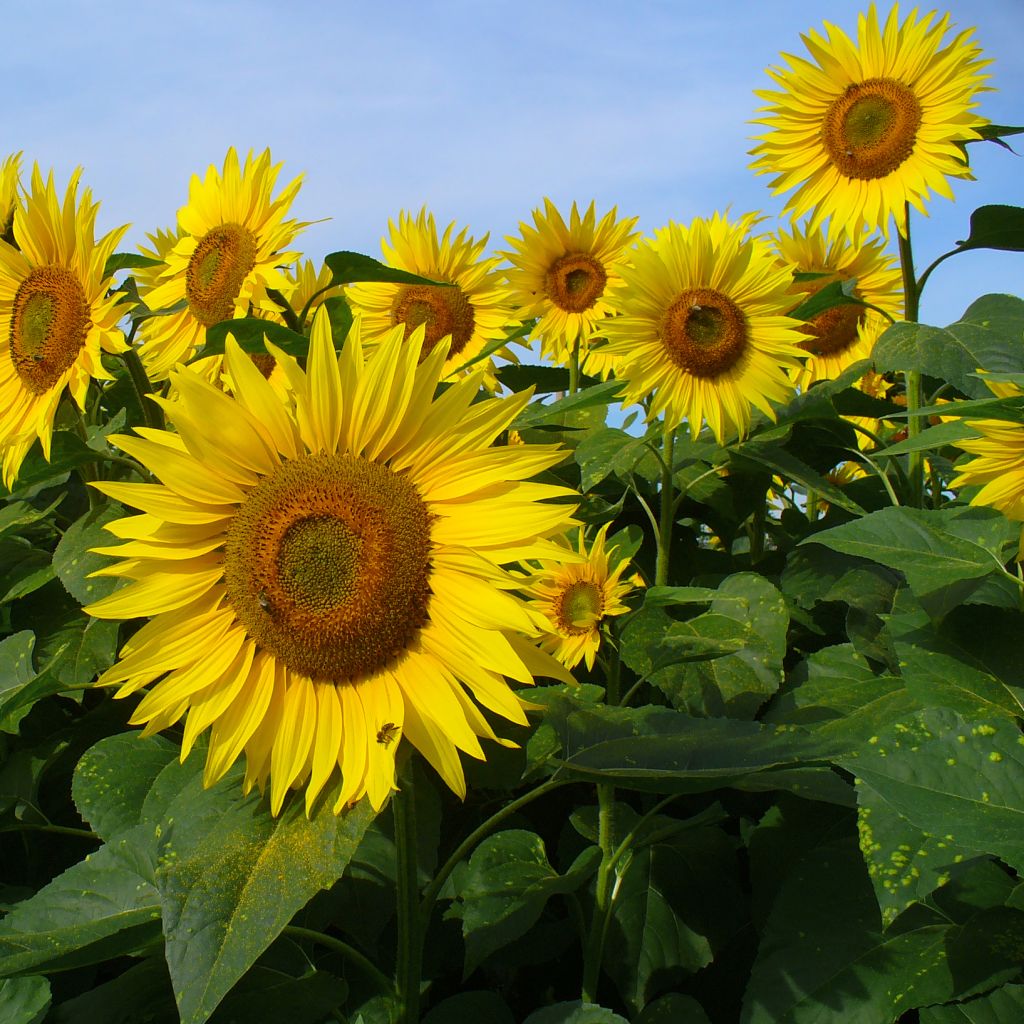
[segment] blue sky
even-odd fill
[[[428,3],[191,2],[102,5],[65,2],[10,5],[3,15],[7,45],[0,75],[5,104],[5,151],[20,149],[62,178],[79,162],[102,205],[101,226],[132,222],[129,242],[143,241],[145,231],[172,224],[192,174],[222,161],[227,147],[271,149],[287,175],[307,172],[295,209],[302,219],[332,218],[309,229],[298,242],[315,259],[334,249],[354,249],[376,255],[389,216],[427,203],[442,223],[455,219],[499,245],[546,195],[563,207],[575,199],[639,216],[643,230],[726,207],[777,214],[782,204],[748,168],[756,98],[781,50],[802,53],[799,34],[827,19],[853,32],[862,3],[751,0],[622,2],[442,0]],[[998,90],[983,97],[982,112],[996,123],[1024,124],[1024,4],[1019,0],[950,0],[943,7],[960,27],[976,26]],[[935,199],[930,219],[915,223],[915,245],[922,265],[966,235],[970,211],[985,202],[1024,205],[1024,160],[989,144],[972,148],[977,182],[956,185],[957,203]],[[1024,292],[1024,254],[970,253],[937,270],[921,315],[932,324],[954,321],[973,297],[987,291]]]

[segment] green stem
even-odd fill
[[[905,299],[905,321],[917,324],[919,318],[919,287],[915,277],[910,227],[910,205],[905,203],[905,233],[897,233]],[[908,419],[908,439],[914,439],[921,433],[922,425],[917,412],[922,406],[922,383],[920,371],[906,371],[905,379]],[[908,453],[909,503],[914,507],[922,507],[924,488],[924,452],[919,450]]]
[[[601,862],[598,869],[595,892],[595,908],[584,957],[584,967],[581,994],[582,1002],[596,1004],[605,940],[610,919],[614,894],[613,879],[615,871],[616,852],[613,846],[614,812],[615,791],[612,785],[600,782],[597,786],[599,809],[599,831],[598,840],[601,853]]]
[[[135,348],[131,347],[121,354],[133,384],[146,425],[156,429],[164,429],[163,415],[158,407],[146,397],[155,392]]]
[[[98,477],[98,464],[94,462],[82,463],[77,468],[77,472],[83,483],[87,494],[90,510],[95,509],[102,500],[101,495],[93,488],[87,485]],[[69,399],[70,405],[73,411],[73,423],[75,431],[83,443],[88,447],[88,432],[82,413],[74,399]]]
[[[617,646],[613,650],[612,660],[606,675],[606,691],[605,700],[607,705],[614,706],[619,704],[621,692],[621,659],[619,650]]]
[[[578,337],[573,342],[570,353],[569,368],[569,386],[568,395],[574,395],[579,389],[580,363],[579,353],[580,345]]]
[[[664,432],[663,455],[661,468],[660,509],[655,585],[664,586],[668,584],[671,545],[675,514],[673,487],[673,465],[674,431],[666,428]]]
[[[281,292],[275,289],[267,289],[267,295],[281,310],[282,317],[289,328],[297,333],[302,334],[302,325],[294,309]]]
[[[382,993],[394,994],[394,986],[391,980],[385,975],[365,956],[352,946],[342,940],[315,930],[293,925],[287,925],[281,934],[297,939],[305,939],[316,943],[334,951],[357,967],[368,977],[373,980]]]
[[[398,917],[397,940],[396,982],[400,1003],[400,1024],[418,1024],[422,965],[423,930],[421,923],[418,887],[417,829],[414,784],[412,774],[412,762],[409,758],[400,774],[400,787],[391,801],[397,857],[397,913]]]
[[[93,831],[45,823],[26,823],[20,822],[3,827],[0,832],[17,831],[36,831],[77,838],[90,841],[101,842],[101,837]]]

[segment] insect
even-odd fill
[[[387,748],[396,738],[400,731],[400,727],[392,722],[385,722],[376,734],[376,741]]]
[[[260,590],[257,596],[257,600],[260,606],[263,611],[269,613],[271,608],[271,604],[264,590]]]

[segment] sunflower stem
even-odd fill
[[[163,429],[164,425],[161,411],[155,404],[147,399],[148,395],[154,393],[154,389],[135,348],[131,347],[120,354],[129,373],[142,413],[146,426],[157,429]]]
[[[579,341],[578,336],[573,342],[570,353],[569,368],[569,382],[568,395],[574,395],[579,389],[580,364]]]
[[[394,995],[394,986],[391,980],[385,975],[365,956],[347,942],[319,931],[298,926],[287,925],[281,934],[297,939],[303,939],[314,942],[334,951],[357,967],[374,982],[383,994]]]
[[[919,322],[919,286],[915,276],[910,229],[910,208],[908,202],[905,206],[905,230],[897,233],[905,299],[905,321],[912,323]],[[913,440],[921,433],[921,423],[917,412],[922,406],[922,379],[920,371],[908,370],[905,375],[905,387],[908,417],[908,439]],[[913,451],[908,454],[909,504],[914,507],[923,507],[924,479],[924,451]]]
[[[663,437],[663,456],[661,468],[660,511],[655,582],[657,586],[666,586],[668,582],[671,545],[675,514],[673,487],[673,465],[674,431],[666,427]]]
[[[611,784],[602,783],[597,786],[599,813],[598,843],[602,854],[596,880],[594,913],[585,951],[581,996],[583,1003],[596,1003],[606,935],[609,924],[614,896],[613,878],[615,870],[616,852],[614,845],[614,813],[615,789]]]
[[[77,473],[81,479],[87,493],[90,511],[95,509],[102,499],[98,492],[93,488],[89,486],[90,482],[97,478],[98,463],[88,462],[77,467]],[[74,400],[70,399],[69,403],[73,413],[73,424],[76,433],[84,444],[88,447],[88,433],[86,424],[81,411]]]
[[[299,334],[303,333],[302,329],[302,325],[296,312],[289,302],[279,290],[273,289],[267,289],[267,296],[280,308],[282,317],[289,328]]]
[[[416,1024],[419,1020],[423,929],[421,925],[418,883],[417,830],[414,784],[411,757],[399,774],[399,787],[391,802],[397,858],[397,934],[396,983],[400,1004],[400,1024]]]

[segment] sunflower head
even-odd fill
[[[174,431],[139,430],[140,437],[120,436],[115,442],[147,466],[161,483],[97,483],[97,488],[140,511],[107,527],[124,544],[99,550],[122,559],[101,572],[133,581],[87,610],[99,618],[151,617],[98,682],[117,685],[122,698],[149,686],[131,719],[153,733],[185,716],[183,758],[200,733],[211,729],[205,780],[212,784],[244,752],[247,788],[268,786],[275,815],[290,788],[305,788],[308,809],[330,780],[340,775],[336,811],[365,794],[380,809],[395,784],[395,753],[403,739],[419,749],[456,793],[466,792],[458,751],[483,759],[482,738],[498,740],[481,708],[523,724],[523,703],[506,681],[531,684],[536,673],[567,677],[559,663],[533,646],[545,623],[517,593],[521,581],[503,567],[529,558],[559,557],[553,538],[573,523],[572,490],[528,481],[563,458],[557,446],[493,444],[529,400],[529,394],[478,401],[482,373],[463,378],[434,398],[448,350],[442,342],[420,360],[424,331],[396,327],[366,351],[357,319],[339,358],[333,346],[327,313],[321,310],[313,322],[307,369],[279,349],[272,350],[287,379],[289,401],[284,405],[249,357],[229,338],[225,359],[232,395],[214,386],[187,367],[172,372],[176,400],[161,400]]]
[[[117,326],[122,313],[117,297],[108,295],[110,279],[104,276],[105,263],[128,227],[123,226],[95,241],[94,232],[98,207],[87,188],[78,199],[80,169],[74,172],[61,202],[51,173],[45,181],[35,164],[25,201],[15,205],[12,229],[14,245],[0,241],[0,334],[5,340],[0,346],[0,448],[5,486],[11,486],[33,441],[38,438],[48,460],[55,413],[65,388],[82,409],[91,379],[111,379],[101,362],[101,351],[118,352],[125,348],[123,335]]]
[[[544,199],[544,208],[533,210],[533,225],[520,223],[520,236],[506,238],[512,250],[502,254],[512,265],[507,274],[513,299],[519,306],[518,315],[522,318],[539,318],[532,333],[541,339],[542,352],[557,363],[567,364],[572,345],[579,343],[582,357],[587,355],[587,343],[599,322],[611,312],[606,294],[621,281],[615,266],[624,260],[628,249],[638,236],[634,229],[637,218],[619,219],[614,208],[598,220],[593,201],[582,215],[574,201],[567,224],[551,200]]]
[[[389,234],[381,243],[385,263],[445,285],[362,283],[349,287],[347,294],[354,312],[362,316],[364,336],[372,342],[400,326],[409,338],[417,328],[423,328],[423,358],[445,339],[449,339],[445,375],[453,373],[503,336],[518,323],[512,313],[510,296],[497,269],[500,257],[483,257],[488,235],[478,241],[468,235],[466,227],[456,233],[456,222],[450,223],[439,237],[434,217],[423,208],[415,218],[403,210],[396,224],[389,220]],[[485,360],[489,383],[493,382],[493,362]],[[497,355],[510,356],[509,351],[499,348]]]
[[[893,318],[899,318],[903,311],[901,271],[893,257],[885,253],[883,240],[875,239],[857,245],[841,235],[830,240],[820,228],[800,228],[794,225],[789,232],[781,229],[771,237],[771,242],[780,259],[796,274],[815,274],[815,278],[795,281],[791,290],[795,299],[794,308],[832,282],[855,280],[854,297],[886,311]],[[869,357],[875,341],[890,322],[878,312],[852,304],[832,307],[802,325],[801,330],[805,337],[800,346],[808,353],[807,361],[794,371],[794,383],[803,391],[817,380],[834,379],[853,363]]]
[[[286,293],[293,287],[278,267],[296,260],[298,253],[286,250],[306,224],[286,217],[302,181],[299,175],[273,197],[281,165],[272,163],[269,149],[255,157],[251,151],[241,167],[234,148],[228,150],[222,171],[211,165],[203,179],[192,176],[188,203],[179,210],[176,232],[149,236],[163,265],[144,275],[143,299],[152,310],[176,310],[169,315],[145,319],[139,332],[143,343],[140,353],[150,377],[163,380],[178,362],[187,362],[205,340],[205,331],[216,323],[258,311],[274,312],[279,309],[268,295],[268,289]]]
[[[771,186],[776,193],[797,189],[786,204],[796,218],[810,211],[812,228],[829,219],[829,235],[846,234],[856,242],[865,231],[878,229],[886,234],[891,217],[904,234],[907,203],[926,213],[925,203],[932,190],[953,199],[948,179],[970,177],[962,146],[980,137],[978,129],[988,122],[975,112],[977,94],[986,88],[985,60],[969,29],[947,40],[950,16],[935,20],[935,12],[920,16],[915,8],[901,24],[897,4],[881,28],[874,4],[859,17],[856,43],[836,26],[826,23],[824,36],[812,30],[803,38],[811,59],[784,55],[788,65],[767,71],[779,88],[756,93],[766,103],[757,122],[768,128],[752,151],[756,172],[776,175]]]
[[[636,403],[650,396],[649,419],[664,415],[666,426],[673,429],[686,419],[694,436],[706,420],[720,444],[729,433],[745,434],[750,425],[752,405],[774,418],[771,402],[783,402],[793,391],[787,375],[801,356],[799,322],[783,315],[792,307],[790,270],[779,263],[764,240],[748,236],[755,219],[752,215],[733,223],[716,213],[711,219],[695,219],[689,227],[672,222],[631,252],[631,266],[620,267],[624,284],[613,293],[612,305],[621,315],[607,320],[602,330],[608,340],[607,353],[617,360],[616,375],[626,380],[625,400]]]
[[[588,547],[581,527],[576,546],[581,560],[572,563],[544,560],[532,574],[527,592],[535,609],[547,619],[548,628],[540,646],[571,670],[583,659],[588,669],[592,668],[600,645],[601,627],[605,620],[629,611],[623,599],[634,589],[635,579],[621,579],[629,564],[629,559],[620,557],[616,547],[606,551],[606,535],[610,524],[603,524]]]

